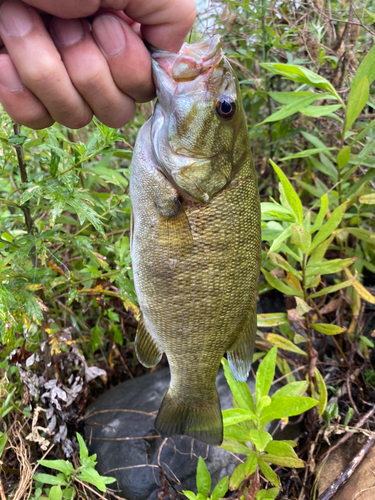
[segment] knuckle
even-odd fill
[[[74,129],[79,129],[84,127],[89,124],[91,120],[93,115],[88,113],[82,113],[82,114],[74,116],[70,116],[65,119],[60,120],[56,120],[58,121],[63,125],[69,128]]]
[[[94,69],[89,72],[81,73],[76,75],[74,80],[74,84],[81,94],[85,95],[87,94],[92,95],[99,94],[103,89],[104,84],[103,79],[103,73],[98,69]]]
[[[31,67],[27,67],[22,75],[22,78],[25,82],[28,87],[32,88],[36,88],[40,90],[49,86],[51,82],[55,81],[57,73],[56,68],[55,60],[47,56],[42,58],[37,65],[32,65]]]

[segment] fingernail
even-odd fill
[[[7,91],[15,92],[20,91],[24,87],[23,83],[20,78],[16,69],[13,64],[10,60],[3,60],[0,67],[0,85],[4,87]]]
[[[116,17],[108,15],[104,15],[95,19],[93,25],[93,33],[98,43],[105,54],[109,56],[113,56],[125,49],[125,36],[120,21]]]
[[[83,38],[84,32],[82,25],[80,20],[75,19],[63,20],[65,19],[54,18],[51,27],[51,31],[53,36],[56,40],[59,45],[64,46],[68,46],[72,45],[76,43]]]
[[[14,2],[6,1],[2,6],[0,10],[0,23],[3,28],[9,36],[20,37],[24,36],[32,29],[33,23],[30,11],[27,7],[19,2]]]

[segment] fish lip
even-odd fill
[[[221,62],[224,56],[222,49],[221,37],[216,35],[208,41],[197,44],[190,45],[185,43],[178,53],[174,53],[152,48],[151,56],[152,66],[154,71],[158,71],[162,70],[175,82],[193,81],[203,73],[208,73]]]

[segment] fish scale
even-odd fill
[[[199,44],[198,62],[203,49],[214,59],[203,60],[201,72],[196,77],[196,90],[192,82],[175,82],[173,70],[173,53],[156,53],[153,69],[158,98],[154,116],[140,130],[134,151],[131,169],[130,188],[133,216],[131,243],[135,287],[142,315],[136,338],[136,351],[141,362],[147,366],[154,366],[166,352],[171,372],[171,381],[154,426],[164,435],[185,434],[210,444],[221,444],[223,434],[220,406],[215,380],[222,356],[226,351],[234,376],[239,380],[246,380],[250,368],[256,330],[256,303],[260,256],[260,206],[256,179],[238,83],[232,70],[222,54],[220,39],[216,38],[205,45]],[[223,90],[235,102],[236,112],[233,119],[223,121],[217,114],[217,95],[223,95]],[[181,105],[173,108],[173,99],[183,99],[183,85],[187,85],[189,102],[193,115],[189,117],[189,106]],[[206,137],[207,145],[199,135],[212,123]],[[185,44],[181,52],[188,49],[190,54],[194,51],[194,45]],[[206,83],[215,71],[215,86]],[[187,55],[182,69],[189,71]],[[161,62],[161,57],[168,58],[168,65]],[[185,155],[178,155],[179,144]],[[222,69],[223,78],[219,78]]]

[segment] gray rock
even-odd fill
[[[90,415],[86,421],[86,435],[91,453],[97,453],[98,461],[97,469],[100,474],[115,477],[117,481],[118,495],[130,500],[155,500],[160,489],[160,467],[164,470],[168,482],[177,490],[186,489],[196,491],[195,475],[198,457],[203,457],[211,474],[213,487],[224,475],[230,475],[239,462],[231,453],[217,447],[208,446],[186,436],[176,436],[166,439],[158,437],[153,425],[158,410],[169,383],[169,369],[164,369],[120,384],[102,395],[89,408]],[[217,378],[217,386],[223,410],[232,407],[232,396],[221,369]],[[255,381],[251,377],[248,382],[251,392],[255,391]],[[115,482],[111,488],[116,486]]]

